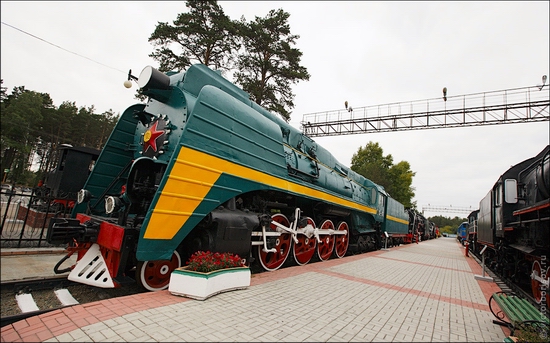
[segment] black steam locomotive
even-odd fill
[[[540,153],[513,166],[503,173],[486,195],[480,202],[479,209],[470,213],[468,218],[469,228],[468,237],[471,251],[478,254],[486,246],[485,257],[487,266],[502,277],[525,289],[530,289],[533,297],[537,302],[546,301],[547,307],[549,303],[549,297],[545,296],[548,291],[550,265],[549,261],[550,251],[550,146],[547,145]]]

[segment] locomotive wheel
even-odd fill
[[[174,251],[173,255],[169,261],[165,260],[151,261],[139,261],[136,268],[136,280],[141,286],[150,291],[159,291],[168,288],[171,273],[175,269],[181,267],[181,258],[178,252]]]
[[[357,252],[355,253],[363,253],[367,251],[367,241],[365,237],[365,236],[362,235],[357,238]]]
[[[542,299],[542,291],[541,282],[537,280],[533,279],[531,279],[531,286],[533,295],[537,303],[541,303]],[[534,274],[536,277],[541,278],[542,276],[542,269],[539,261],[535,261],[533,262],[532,271],[532,275]],[[550,267],[549,267],[546,272],[545,279],[547,283],[549,279],[549,277]],[[550,298],[547,294],[546,297],[546,305],[549,306],[550,304],[549,298]]]
[[[336,235],[335,238],[335,248],[334,250],[336,258],[340,258],[344,257],[347,251],[349,244],[349,227],[346,222],[340,222],[338,226],[338,231],[347,230],[347,234],[345,235]]]
[[[290,233],[283,231],[279,237],[267,237],[267,241],[275,240],[275,244],[269,245],[265,249],[275,248],[277,252],[265,252],[262,245],[258,245],[258,255],[261,266],[267,271],[273,271],[279,269],[284,263],[289,255],[291,246],[291,237]],[[289,228],[291,222],[282,214],[276,214],[272,216],[272,220]],[[272,223],[269,228],[273,231],[277,231],[277,227]]]
[[[540,303],[542,298],[541,289],[541,282],[532,278],[531,281],[531,286],[533,295],[537,303]],[[533,275],[540,278],[542,275],[541,271],[541,267],[539,261],[535,261],[533,262],[532,271],[532,275]]]
[[[315,253],[317,244],[315,237],[308,238],[305,234],[297,234],[298,243],[293,242],[293,254],[295,262],[299,265],[305,265],[311,260]],[[308,217],[306,222],[311,225],[315,228],[315,224],[313,220]]]
[[[322,261],[328,260],[331,256],[333,252],[335,244],[335,240],[334,235],[320,235],[321,241],[317,246],[317,251],[319,259]],[[326,229],[326,230],[330,229],[334,230],[334,223],[330,220],[325,220],[320,228],[321,230]]]

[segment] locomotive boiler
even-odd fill
[[[134,104],[123,112],[79,195],[70,219],[52,218],[48,230],[48,243],[69,244],[70,251],[79,254],[69,276],[70,280],[100,287],[117,287],[127,282],[137,282],[147,289],[153,291],[167,288],[171,272],[184,264],[190,255],[198,250],[236,253],[249,265],[256,265],[270,272],[288,264],[303,265],[313,260],[324,261],[334,256],[339,259],[350,252],[362,252],[380,248],[384,231],[391,233],[408,232],[408,219],[403,206],[390,197],[383,188],[339,163],[329,152],[309,137],[251,100],[248,94],[205,65],[195,64],[183,72],[162,73],[148,65],[136,80],[142,93],[149,98],[146,104]]]
[[[470,214],[469,221],[475,224],[475,239],[471,239],[474,252],[477,252],[485,246],[489,248],[485,253],[488,266],[503,277],[526,289],[530,289],[532,295],[537,302],[543,301],[548,290],[548,274],[550,270],[548,259],[550,247],[550,146],[547,145],[540,153],[513,166],[502,174],[484,198],[480,201],[479,210]],[[548,307],[549,300],[547,295],[545,301]]]

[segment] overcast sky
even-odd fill
[[[295,47],[303,52],[302,63],[311,75],[311,80],[294,85],[295,101],[291,124],[299,129],[303,114],[340,109],[346,100],[355,108],[383,104],[436,98],[441,96],[442,87],[447,87],[449,96],[461,95],[540,85],[542,75],[549,75],[549,1],[493,2],[431,2],[287,1],[219,1],[220,5],[231,19],[265,17],[269,10],[281,8],[290,14],[289,21],[292,33],[300,36]],[[136,77],[147,64],[158,68],[158,63],[148,56],[154,50],[148,39],[158,22],[173,22],[178,14],[187,11],[184,1],[155,1],[47,2],[1,1],[1,77],[10,94],[15,86],[49,94],[57,107],[64,101],[75,102],[78,107],[95,107],[97,114],[111,109],[118,114],[134,102],[135,87],[129,90],[123,87],[129,68]],[[368,134],[314,138],[318,143],[326,148],[343,164],[349,166],[353,154],[370,141],[379,143],[385,155],[392,154],[394,163],[408,161],[416,175],[413,179],[418,207],[478,208],[479,202],[507,168],[539,153],[549,142],[549,122]],[[425,216],[441,215],[466,217],[467,213],[434,212],[426,210]]]

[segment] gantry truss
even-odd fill
[[[311,137],[413,130],[520,123],[549,121],[549,87],[535,86],[505,90],[448,97],[414,101],[371,106],[352,109],[346,105],[347,109],[305,114],[301,123],[303,133]]]
[[[475,210],[473,208],[446,206],[433,206],[427,205],[429,206],[423,206],[422,209],[422,213],[427,212],[437,212],[456,213],[466,213],[468,214]]]

